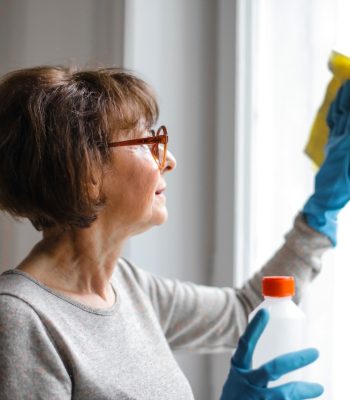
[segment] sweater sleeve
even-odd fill
[[[332,247],[329,239],[308,227],[301,214],[296,217],[292,230],[285,237],[285,242],[263,268],[258,272],[240,288],[236,289],[228,287],[221,288],[198,285],[192,283],[162,278],[151,274],[130,265],[138,282],[150,299],[169,344],[173,350],[188,350],[203,353],[230,351],[235,347],[246,326],[248,314],[262,301],[261,290],[261,277],[268,275],[291,275],[295,277],[297,294],[295,300],[299,301],[308,284],[317,276],[321,269],[321,256],[327,249]]]
[[[263,276],[282,275],[289,275],[294,276],[296,287],[296,294],[294,298],[295,303],[299,303],[307,287],[320,272],[322,267],[322,256],[326,250],[333,248],[332,244],[328,237],[314,230],[308,226],[302,213],[299,213],[295,219],[293,228],[285,235],[285,242],[282,246],[265,265],[262,269],[255,274],[239,291],[240,300],[245,306],[248,312],[252,311],[262,300],[261,294],[261,282]]]
[[[0,299],[0,385],[1,399],[6,400],[21,399],[34,400],[60,400],[71,399],[71,380],[63,363],[57,351],[53,341],[36,312],[25,302],[11,295],[1,294]]]

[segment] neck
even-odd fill
[[[30,272],[35,271],[36,277],[51,287],[78,295],[96,295],[106,300],[110,294],[110,280],[117,261],[120,256],[127,237],[115,229],[110,233],[104,229],[99,229],[98,224],[94,224],[90,227],[85,229],[71,230],[65,230],[51,229],[44,232],[42,240],[36,244],[30,253],[17,268]]]

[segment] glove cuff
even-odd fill
[[[326,211],[312,201],[312,197],[305,205],[303,209],[303,212],[306,223],[312,228],[328,237],[332,243],[333,247],[335,247],[337,243],[337,216],[340,210],[328,210]]]

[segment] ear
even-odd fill
[[[89,192],[90,198],[96,200],[100,198],[101,197],[101,193],[103,181],[103,172],[99,169],[94,167],[91,173],[91,178],[89,186]]]

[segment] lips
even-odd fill
[[[162,187],[164,188],[161,188],[157,190],[156,190],[155,194],[158,195],[162,194],[164,192],[166,188],[167,187]]]

